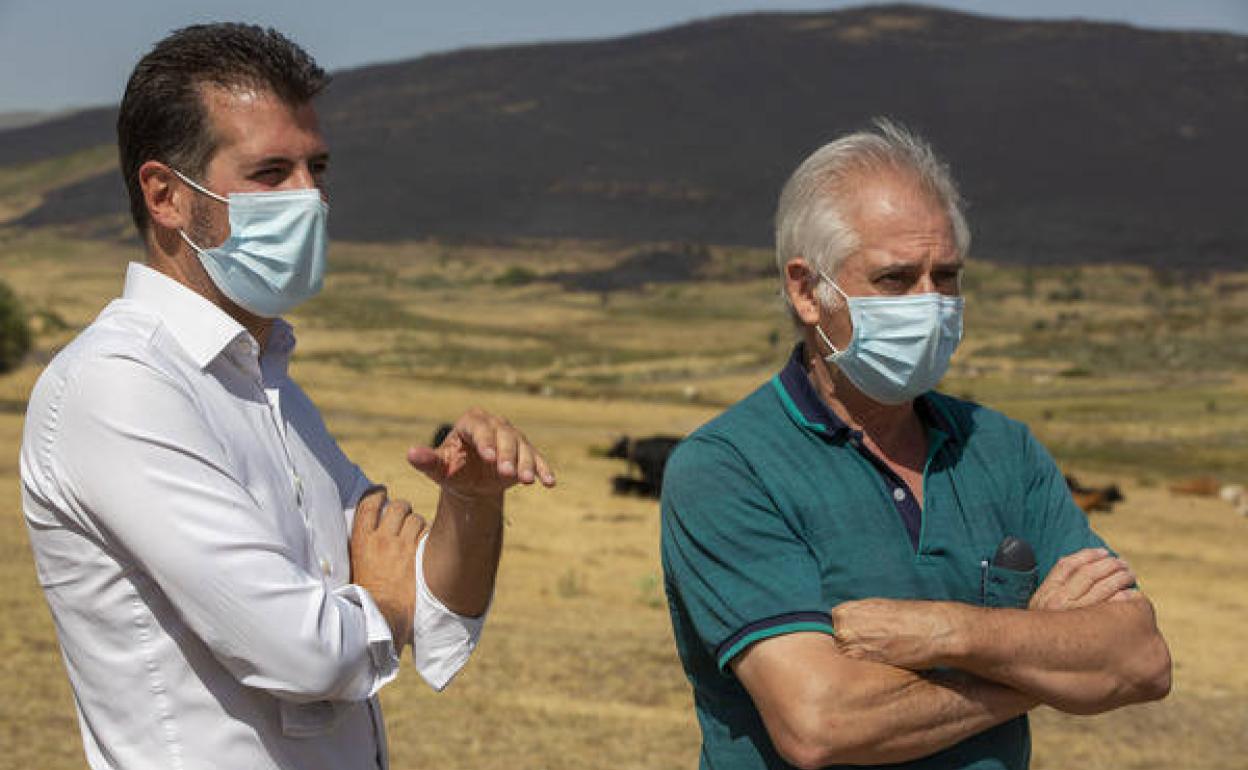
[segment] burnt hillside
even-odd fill
[[[338,73],[320,108],[334,152],[332,225],[336,237],[380,241],[424,237],[574,236],[632,241],[676,240],[760,245],[770,242],[770,218],[780,183],[805,153],[837,134],[863,125],[875,114],[894,117],[926,134],[951,162],[969,203],[978,256],[999,260],[1047,262],[1125,261],[1210,266],[1248,262],[1248,179],[1243,137],[1248,136],[1248,37],[1151,31],[1101,23],[1009,21],[901,5],[812,14],[764,14],[728,17],[607,41],[468,50]],[[111,140],[110,112],[101,109],[30,129],[0,132],[0,166]],[[91,179],[54,192],[22,221],[30,225],[76,222],[124,207],[116,177]]]

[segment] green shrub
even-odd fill
[[[532,282],[538,278],[537,274],[532,270],[522,266],[512,266],[494,279],[494,284],[498,286],[508,287],[517,286],[524,286]]]
[[[6,372],[16,367],[29,351],[31,344],[31,335],[26,316],[14,292],[4,283],[0,281],[0,373]]]

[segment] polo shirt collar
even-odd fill
[[[131,262],[127,270],[123,297],[152,311],[159,316],[174,338],[200,369],[205,368],[232,343],[242,335],[250,336],[244,327],[219,307],[181,283],[145,265]]]
[[[802,427],[830,438],[842,439],[854,432],[827,404],[818,393],[806,372],[804,343],[798,342],[784,367],[771,381],[790,416]],[[916,410],[924,424],[943,435],[932,439],[936,441],[956,440],[958,433],[951,429],[944,414],[930,402],[930,394],[925,394],[914,400]]]

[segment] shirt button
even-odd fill
[[[322,574],[327,577],[331,575],[332,571],[332,567],[329,561],[326,557],[320,557],[319,564]]]
[[[900,502],[904,500],[906,496],[905,491],[901,488],[895,488],[893,492],[893,496],[896,501]]]

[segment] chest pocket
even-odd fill
[[[1027,607],[1037,585],[1037,571],[1035,567],[1025,571],[1003,568],[989,563],[982,566],[981,602],[985,607],[1023,609]]]

